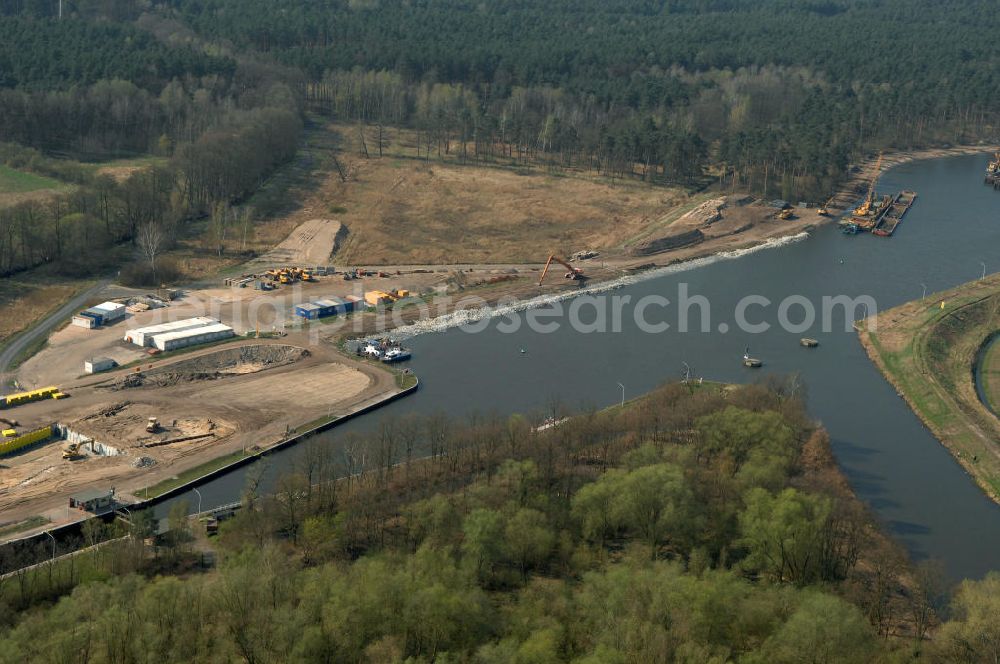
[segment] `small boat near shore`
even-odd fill
[[[744,367],[751,368],[759,368],[763,366],[763,362],[759,359],[751,357],[749,353],[749,347],[747,347],[743,356],[742,361]]]
[[[412,356],[410,349],[404,347],[397,342],[390,340],[376,340],[365,341],[358,349],[358,354],[369,358],[378,360],[385,363],[391,363],[404,361],[410,359]]]
[[[387,349],[381,356],[380,360],[385,363],[390,363],[404,361],[411,358],[411,350],[399,346],[398,346]]]
[[[800,345],[804,347],[810,348],[814,348],[819,345],[819,341],[815,339],[809,338],[800,338]]]

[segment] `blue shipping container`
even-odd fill
[[[91,308],[81,311],[79,315],[84,316],[91,318],[95,320],[98,326],[102,325],[104,321],[104,316],[106,312],[95,308]]]
[[[320,315],[320,308],[314,304],[308,303],[307,304],[297,305],[295,308],[295,314],[300,317],[307,319],[317,319]]]

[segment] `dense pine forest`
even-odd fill
[[[17,1],[0,6],[0,142],[11,143],[4,151],[22,156],[8,165],[52,172],[44,157],[96,160],[146,154],[166,158],[155,180],[170,205],[139,213],[120,183],[80,181],[77,198],[63,197],[49,207],[32,202],[1,211],[0,275],[59,259],[62,220],[83,218],[92,226],[84,255],[136,237],[136,229],[153,219],[166,221],[163,233],[169,244],[191,219],[237,206],[296,152],[305,114],[355,126],[378,153],[386,127],[403,126],[416,131],[415,158],[431,159],[458,154],[462,161],[588,171],[605,176],[702,187],[716,179],[721,187],[798,201],[822,202],[846,175],[849,164],[880,149],[909,148],[996,139],[1000,93],[1000,55],[994,45],[1000,22],[992,3],[917,0],[641,0],[484,3],[460,0],[65,0],[60,20],[57,0]],[[81,272],[84,261],[67,261],[69,272]],[[39,150],[40,157],[25,159],[21,147]]]
[[[972,140],[995,130],[1000,89],[1000,58],[994,44],[1000,21],[991,3],[920,0],[643,0],[480,3],[468,0],[271,2],[267,0],[160,0],[203,34],[260,52],[302,69],[312,81],[329,81],[315,90],[319,100],[370,97],[371,101],[335,106],[339,117],[369,121],[407,121],[439,132],[444,124],[458,138],[487,145],[498,141],[558,158],[600,160],[602,170],[680,180],[713,163],[760,190],[766,168],[788,197],[821,198],[852,157],[884,147],[905,147]],[[393,72],[399,79],[370,86],[354,76],[348,84],[337,71]],[[390,101],[372,99],[386,94],[391,85]]]

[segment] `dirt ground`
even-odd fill
[[[311,219],[297,226],[288,237],[270,251],[247,264],[248,271],[264,271],[272,267],[289,266],[324,266],[330,264],[331,258],[336,248],[339,237],[343,227],[339,221],[331,219]]]
[[[384,157],[359,155],[355,129],[331,125],[314,131],[309,163],[321,164],[309,174],[308,183],[291,193],[298,202],[296,211],[261,224],[256,233],[258,241],[269,233],[286,239],[274,254],[250,262],[246,271],[304,259],[300,237],[312,236],[317,224],[342,225],[340,241],[330,263],[339,267],[365,266],[395,269],[466,265],[486,271],[497,266],[541,264],[551,252],[566,257],[583,250],[600,251],[600,262],[618,267],[631,263],[629,250],[637,241],[700,227],[705,239],[695,253],[727,250],[779,235],[790,235],[824,220],[812,210],[798,210],[798,220],[754,228],[773,219],[775,210],[740,196],[689,192],[680,187],[655,185],[635,180],[612,180],[584,170],[549,172],[539,166],[529,169],[509,164],[460,164],[455,156],[418,160],[410,132],[394,130]],[[721,215],[710,220],[698,214],[699,207],[721,199]],[[316,251],[326,253],[325,239]],[[665,257],[659,252],[654,262],[661,263]]]
[[[120,496],[149,486],[217,457],[279,440],[286,431],[317,418],[340,415],[397,391],[394,375],[384,369],[343,356],[327,344],[311,345],[304,335],[290,335],[282,339],[249,340],[203,350],[153,364],[148,381],[132,382],[135,369],[124,369],[63,384],[70,399],[32,403],[4,412],[4,417],[16,417],[23,431],[56,421],[122,453],[116,456],[87,455],[76,461],[62,460],[63,441],[53,441],[0,460],[0,512],[3,522],[13,522],[41,513],[58,523],[70,516],[65,507],[71,494],[82,489],[115,487]],[[160,427],[152,434],[144,430],[149,417],[157,417]]]
[[[331,162],[314,189],[302,193],[301,208],[282,221],[298,224],[333,212],[349,231],[336,260],[348,264],[497,263],[543,262],[550,252],[566,254],[585,249],[607,249],[619,246],[642,229],[646,223],[689,199],[681,188],[656,187],[634,181],[614,182],[577,173],[548,175],[542,169],[520,170],[412,158],[414,151],[401,144],[391,147],[383,158],[358,158],[353,143],[354,131],[331,126],[326,130],[338,134],[340,164],[347,175],[346,183]]]

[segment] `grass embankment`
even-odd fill
[[[871,358],[930,430],[945,445],[992,499],[1000,503],[1000,450],[994,441],[1000,440],[1000,422],[978,399],[973,378],[973,366],[982,345],[1000,326],[1000,274],[931,296],[922,301],[908,303],[879,314],[877,331],[871,332],[866,326],[859,329],[860,338]]]
[[[213,459],[160,482],[152,486],[137,490],[132,495],[145,499],[155,498],[176,488],[226,466],[239,461],[254,454],[242,450]]]
[[[994,414],[1000,414],[1000,338],[993,337],[988,340],[988,345],[984,347],[985,351],[981,359],[979,368],[980,378],[988,404]]]

